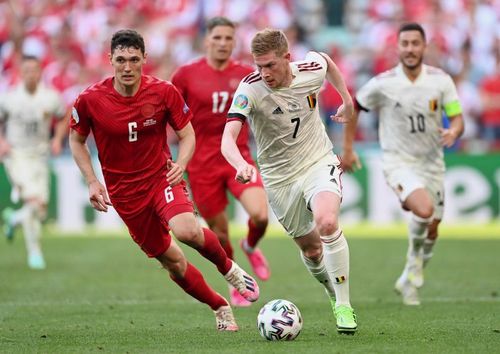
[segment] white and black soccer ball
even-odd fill
[[[275,299],[265,304],[261,309],[257,318],[257,324],[260,335],[264,338],[271,341],[288,340],[294,340],[299,334],[302,328],[303,320],[300,312],[296,305],[289,301],[281,299]]]

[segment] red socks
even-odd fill
[[[197,250],[201,255],[209,260],[215,264],[221,274],[225,275],[230,269],[232,265],[231,259],[229,258],[221,245],[217,236],[214,232],[207,228],[203,228],[204,238],[204,243],[202,248]]]
[[[171,279],[175,282],[187,293],[199,301],[208,305],[215,311],[222,306],[227,306],[228,304],[224,298],[213,290],[205,281],[200,271],[188,262],[184,278],[178,279],[170,275]]]
[[[248,229],[249,227],[247,238],[247,244],[250,248],[254,249],[258,242],[261,238],[262,238],[265,232],[267,227],[267,223],[262,226],[258,226],[253,223],[251,219],[249,219],[248,222]]]

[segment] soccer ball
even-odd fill
[[[281,299],[275,299],[265,304],[260,311],[257,318],[257,324],[260,335],[264,338],[271,341],[288,340],[288,341],[293,340],[298,336],[302,328],[303,321],[300,311],[292,302]]]

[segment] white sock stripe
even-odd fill
[[[343,236],[343,231],[340,229],[339,228],[336,232],[331,235],[327,236],[322,236],[320,237],[323,243],[328,244],[330,244],[336,241],[342,236]]]
[[[411,217],[415,222],[423,224],[428,224],[432,222],[434,218],[432,216],[428,218],[422,218],[412,213]]]

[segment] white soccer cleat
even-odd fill
[[[259,287],[256,281],[242,269],[232,260],[232,266],[228,273],[224,277],[228,282],[231,285],[248,301],[253,302],[258,300],[259,296]]]
[[[395,285],[395,291],[401,295],[403,299],[403,304],[411,306],[417,306],[421,304],[419,299],[417,287],[408,279],[402,275],[397,281]]]
[[[240,330],[235,320],[232,310],[230,306],[222,306],[214,312],[216,320],[217,330],[222,331],[227,331],[234,332]]]

